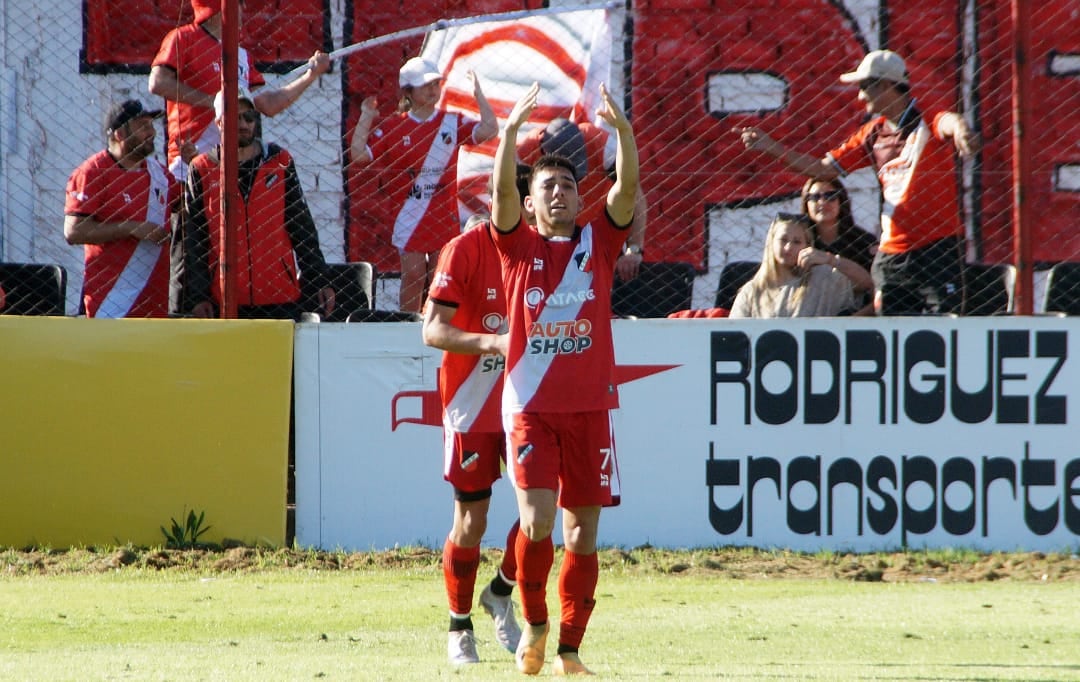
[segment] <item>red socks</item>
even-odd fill
[[[450,611],[454,614],[461,616],[465,616],[471,613],[475,584],[481,553],[480,547],[466,548],[460,547],[452,543],[448,538],[444,544],[443,553],[443,570]]]
[[[598,558],[596,553],[580,555],[565,551],[559,577],[559,590],[561,605],[561,618],[559,640],[560,646],[573,647],[575,651],[580,645],[585,633],[588,622],[595,604],[594,596],[598,580]]]
[[[540,624],[548,621],[548,611],[546,601],[546,584],[554,559],[554,547],[550,536],[536,542],[529,540],[527,536],[519,530],[516,537],[514,548],[517,566],[516,576],[524,619],[531,624]]]

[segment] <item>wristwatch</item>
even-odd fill
[[[642,246],[640,244],[626,243],[624,250],[624,255],[643,255],[644,251]]]

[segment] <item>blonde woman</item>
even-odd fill
[[[761,265],[751,280],[739,290],[730,313],[732,318],[762,318],[832,316],[852,313],[856,308],[853,281],[838,269],[840,259],[835,255],[813,247],[812,221],[805,215],[780,213],[771,223],[765,242]],[[863,282],[864,287],[870,287],[870,282]]]

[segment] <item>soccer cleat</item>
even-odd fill
[[[513,604],[510,596],[498,596],[493,593],[489,585],[483,589],[480,598],[480,603],[484,611],[493,618],[495,626],[495,636],[500,645],[512,653],[516,652],[521,636],[521,630],[515,618]]]
[[[545,658],[546,641],[549,630],[549,624],[545,623],[541,625],[528,625],[519,642],[515,656],[518,669],[524,674],[535,675],[539,673],[543,667]]]
[[[555,674],[560,676],[579,675],[595,675],[581,661],[577,653],[564,653],[559,655],[554,659],[553,666]]]
[[[449,662],[455,666],[479,663],[479,658],[477,653],[474,632],[471,630],[449,631],[447,650]]]

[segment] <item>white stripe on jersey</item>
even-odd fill
[[[149,281],[151,274],[161,255],[163,246],[146,241],[140,240],[117,279],[112,286],[94,316],[102,318],[121,318],[127,315]],[[147,159],[146,169],[150,179],[145,220],[160,226],[164,225],[168,198],[168,182],[165,169],[156,161]]]
[[[392,244],[399,249],[404,248],[427,212],[431,200],[434,194],[434,188],[442,177],[457,151],[458,113],[447,113],[444,117],[439,129],[432,141],[419,173],[414,180],[413,188],[399,211],[395,220],[392,236]],[[424,189],[425,181],[433,185],[429,192]],[[448,142],[443,139],[448,136]]]
[[[567,264],[561,279],[554,292],[547,292],[543,308],[536,320],[537,324],[576,320],[584,302],[559,307],[547,305],[547,301],[555,294],[569,294],[584,291],[592,286],[593,278],[592,268],[587,272],[581,270],[578,264],[581,257],[593,258],[593,229],[590,223],[582,228],[579,242]],[[529,344],[527,338],[522,356],[508,374],[503,388],[503,413],[520,412],[536,393],[556,356],[552,354],[533,355],[529,353]],[[574,296],[567,296],[568,300],[575,300]]]
[[[500,382],[502,375],[502,371],[483,371],[483,358],[493,356],[481,356],[466,379],[462,382],[444,410],[443,423],[445,429],[456,432],[469,432],[476,419],[481,413],[483,407]]]

